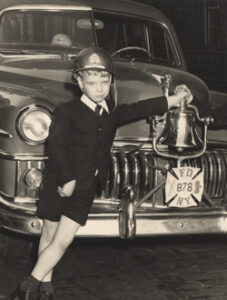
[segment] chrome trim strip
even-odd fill
[[[5,207],[15,210],[17,210],[25,212],[35,213],[36,209],[36,207],[32,207],[24,206],[14,203],[16,202],[11,202],[6,200],[1,197],[3,196],[0,196],[0,203],[4,205]]]
[[[30,153],[26,154],[22,154],[16,153],[14,154],[0,150],[0,158],[2,157],[3,159],[14,160],[28,161],[31,160],[35,161],[40,160],[48,160],[48,156],[46,155],[34,154]]]
[[[8,203],[25,203],[32,204],[38,200],[40,199],[32,197],[25,196],[27,197],[18,196],[14,197],[5,193],[2,191],[0,191],[0,203],[1,201],[1,197],[5,200],[10,202]]]
[[[17,5],[6,8],[1,11],[0,16],[1,18],[1,15],[8,11],[19,10],[40,10],[59,11],[66,10],[71,11],[77,11],[83,10],[90,11],[93,9],[89,6],[79,6],[73,5],[75,6],[69,5],[71,6],[61,5],[52,5],[44,4],[36,5],[32,4],[30,5]]]
[[[5,136],[9,138],[13,138],[13,135],[7,131],[6,131],[2,129],[0,129],[0,135],[1,135]]]
[[[93,203],[95,204],[93,205],[103,205],[101,204],[108,205],[106,204],[116,205],[118,206],[119,205],[121,201],[120,199],[112,198],[107,198],[101,199],[97,198],[99,199],[95,199]]]

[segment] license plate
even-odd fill
[[[170,170],[167,174],[167,178],[165,188],[165,203],[170,207],[186,207],[197,206],[202,200],[202,196],[204,188],[204,179],[203,172],[200,168],[188,167],[181,167],[179,168],[174,168]]]

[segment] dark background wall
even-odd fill
[[[149,4],[159,9],[170,19],[174,26],[180,40],[185,56],[189,71],[203,79],[211,89],[227,92],[227,0],[135,0],[135,1]]]

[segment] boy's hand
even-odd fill
[[[167,98],[168,104],[168,108],[170,108],[179,105],[181,101],[186,100],[187,104],[191,102],[193,99],[193,95],[192,95],[190,90],[188,89],[186,85],[177,85],[174,91],[174,95],[168,96]]]
[[[180,85],[176,86],[174,90],[174,94],[179,96],[183,94],[181,93],[186,93],[186,97],[185,95],[184,98],[186,101],[188,105],[193,99],[193,96],[191,92],[187,86],[182,84],[183,85]]]
[[[75,188],[76,184],[76,180],[70,180],[72,181],[68,182],[61,187],[59,185],[58,190],[58,192],[61,197],[70,197],[72,194]]]

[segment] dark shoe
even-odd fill
[[[11,300],[38,300],[38,293],[36,292],[29,291],[25,291],[21,290],[20,286],[18,286],[16,290],[13,293],[11,297]]]
[[[39,300],[54,300],[54,296],[53,293],[50,293],[42,291],[39,293]]]

